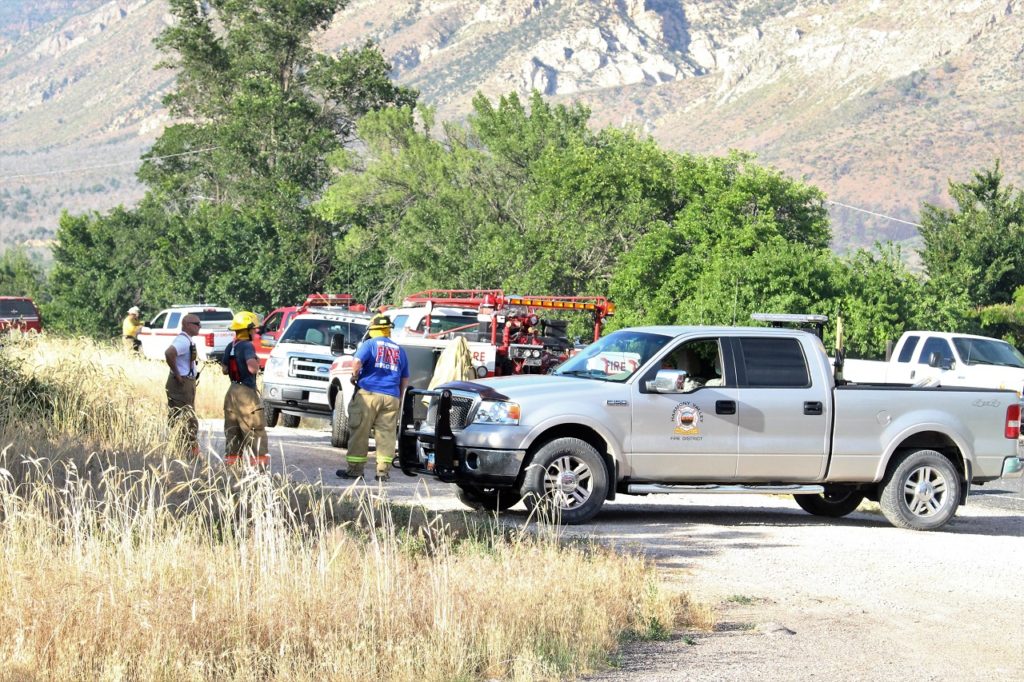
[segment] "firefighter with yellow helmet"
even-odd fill
[[[229,329],[235,332],[235,340],[228,345],[221,360],[222,371],[229,376],[231,383],[224,400],[224,430],[226,441],[225,463],[231,465],[243,462],[261,468],[269,468],[270,462],[266,423],[256,381],[259,370],[259,363],[252,340],[252,335],[259,325],[259,318],[253,312],[243,311],[234,315]],[[254,454],[251,458],[246,456],[246,451]]]
[[[370,338],[361,344],[353,357],[352,382],[359,387],[351,401],[349,416],[350,439],[346,457],[347,469],[339,469],[336,474],[342,478],[354,479],[364,476],[364,468],[368,458],[368,441],[372,429],[376,443],[376,475],[378,483],[387,481],[396,449],[397,423],[401,398],[409,383],[408,359],[404,350],[390,338],[392,322],[386,315],[378,314],[371,319],[368,329]]]

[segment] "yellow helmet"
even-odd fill
[[[259,318],[252,312],[246,311],[242,311],[235,314],[229,327],[230,330],[237,331],[242,331],[248,329],[257,327],[259,324]]]
[[[392,321],[386,315],[378,314],[371,319],[368,328],[369,334],[371,337],[388,336],[393,326]]]

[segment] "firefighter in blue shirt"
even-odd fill
[[[364,468],[368,459],[369,437],[372,429],[376,445],[376,476],[378,482],[386,482],[395,456],[398,416],[402,397],[409,383],[408,359],[404,350],[390,338],[392,323],[387,316],[379,314],[371,319],[368,329],[370,338],[359,347],[354,356],[352,378],[358,389],[351,401],[349,412],[349,427],[351,431],[346,459],[347,469],[338,469],[337,474],[340,478],[354,479],[364,476]]]

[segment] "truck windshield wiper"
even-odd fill
[[[582,370],[571,370],[554,372],[554,374],[560,376],[573,376],[590,378],[605,381],[609,380],[605,374],[599,370],[587,369]]]

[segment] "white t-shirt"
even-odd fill
[[[191,339],[186,333],[180,333],[174,339],[171,345],[175,348],[177,355],[175,364],[178,375],[184,377],[195,376],[195,364],[191,360]]]

